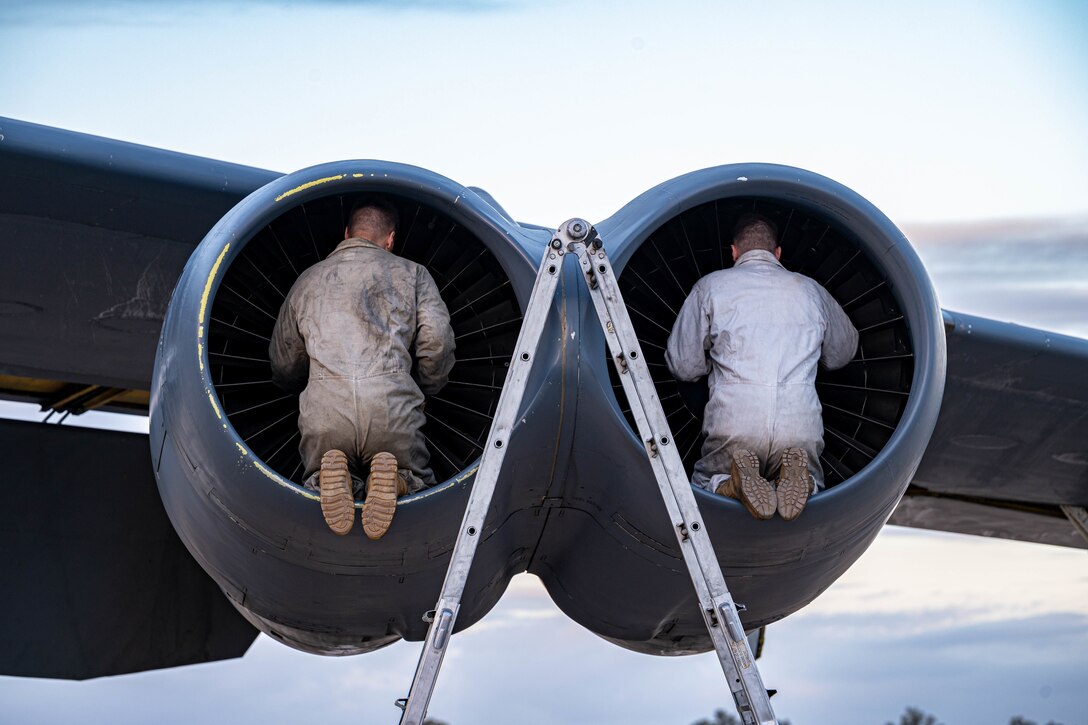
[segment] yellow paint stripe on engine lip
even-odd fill
[[[203,326],[205,323],[205,316],[207,309],[207,305],[212,285],[226,254],[230,247],[229,241],[224,246],[212,267],[206,280],[201,299],[198,315],[198,337],[203,337]]]
[[[346,174],[340,174],[333,176],[325,177],[307,182],[300,185],[275,197],[274,201],[278,202],[295,194],[318,185],[343,179]]]
[[[205,376],[204,355],[202,340],[206,321],[207,305],[212,285],[218,273],[224,258],[230,247],[230,243],[226,243],[220,253],[207,278],[202,295],[198,316],[198,340],[197,345],[198,357],[201,374]],[[250,457],[255,467],[279,485],[286,487],[314,501],[320,501],[319,496],[310,490],[295,484],[285,479],[267,466],[253,453]],[[217,402],[214,387],[210,380],[206,380],[206,390],[207,398],[217,418],[223,422],[223,415]],[[249,452],[246,446],[235,438],[234,443],[244,457]],[[229,432],[233,431],[224,420],[223,428]]]
[[[216,401],[214,391],[209,387],[207,391],[208,398],[216,415],[219,420],[223,419],[220,409]]]
[[[201,299],[198,315],[197,350],[199,370],[202,378],[206,378],[207,373],[204,362],[205,350],[203,343],[204,331],[208,309],[208,301],[213,283],[220,269],[226,254],[231,246],[229,242],[224,245],[210,271],[206,280]],[[205,379],[207,396],[213,410],[218,420],[223,421],[223,415],[216,400],[216,395],[210,380]]]
[[[207,278],[202,294],[198,313],[197,348],[199,369],[203,377],[205,370],[203,345],[201,341],[204,337],[204,329],[206,322],[207,305],[213,282],[218,273],[225,255],[230,247],[229,241],[223,248],[217,258]]]

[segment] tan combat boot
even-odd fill
[[[407,483],[403,476],[399,475],[396,457],[389,452],[378,452],[371,461],[371,470],[367,485],[367,493],[362,509],[362,520],[364,531],[371,540],[380,539],[389,530],[396,508],[397,497],[407,494]]]
[[[334,449],[326,452],[322,458],[319,476],[319,483],[321,507],[324,518],[330,529],[338,535],[346,535],[352,528],[354,521],[354,502],[352,492],[352,481],[348,467],[346,455],[342,451]]]
[[[783,450],[781,465],[777,482],[778,511],[783,520],[790,521],[797,519],[805,506],[813,488],[813,479],[808,468],[808,459],[807,452],[800,448],[793,447]]]
[[[777,496],[773,486],[760,475],[758,457],[748,450],[738,450],[733,453],[730,478],[717,489],[717,494],[738,499],[755,518],[765,520],[773,517],[778,504]]]

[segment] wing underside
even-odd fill
[[[3,615],[0,619],[0,672],[6,675],[82,679],[237,657],[245,653],[257,631],[237,613],[216,585],[190,556],[171,526],[159,497],[152,470],[146,435],[0,419],[0,448],[9,495],[0,515],[0,547],[3,551]]]
[[[35,403],[64,415],[99,409],[146,414],[157,339],[171,290],[193,248],[227,209],[278,174],[0,118],[0,338],[0,398]],[[3,568],[3,641],[0,674],[81,679],[242,656],[256,635],[184,548],[164,512],[153,474],[147,436],[54,425],[0,420],[0,449],[9,498],[0,517],[0,544],[7,555]]]

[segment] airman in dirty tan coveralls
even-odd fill
[[[755,517],[769,520],[777,511],[786,521],[799,517],[810,495],[824,486],[819,457],[824,445],[820,402],[814,386],[818,362],[831,370],[844,366],[854,357],[859,336],[848,317],[828,292],[813,279],[787,271],[779,261],[781,252],[773,222],[757,214],[746,214],[736,222],[732,251],[735,267],[709,274],[698,281],[680,311],[667,344],[666,363],[676,379],[690,382],[710,374],[710,398],[705,409],[703,430],[707,437],[694,470],[693,483],[722,495],[738,498]],[[776,487],[763,478],[778,475]]]
[[[365,532],[373,540],[387,532],[396,508],[396,498],[435,484],[423,435],[425,395],[435,394],[445,385],[454,362],[454,339],[448,312],[433,278],[424,267],[392,253],[398,218],[395,207],[380,199],[352,211],[343,241],[324,259],[303,272],[293,286],[280,309],[269,350],[274,382],[287,389],[301,389],[299,420],[306,486],[320,490],[322,510],[329,527],[337,534],[346,535],[354,523],[354,497],[366,493],[361,515]],[[413,351],[416,365],[413,378]]]

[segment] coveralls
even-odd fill
[[[301,436],[299,448],[305,468],[306,486],[315,488],[323,454],[332,448],[345,452],[358,497],[362,496],[371,458],[380,451],[393,453],[412,493],[435,483],[422,430],[424,395],[436,394],[446,383],[454,361],[455,343],[448,310],[430,273],[422,266],[392,253],[364,238],[351,238],[341,242],[327,258],[301,273],[280,309],[269,349],[274,383],[286,389],[305,388],[300,397],[299,427]],[[413,349],[416,362],[413,378]]]
[[[833,370],[850,362],[858,346],[858,333],[840,306],[822,286],[811,278],[785,270],[772,252],[753,249],[740,256],[733,268],[714,272],[699,280],[683,305],[667,342],[666,363],[676,379],[691,382],[709,373],[710,395],[704,414],[703,431],[707,436],[694,469],[693,484],[714,491],[730,474],[733,450],[748,449],[760,459],[765,477],[776,475],[783,450],[791,446],[805,449],[816,490],[823,489],[823,471],[818,459],[824,447],[821,405],[814,386],[818,362]]]

